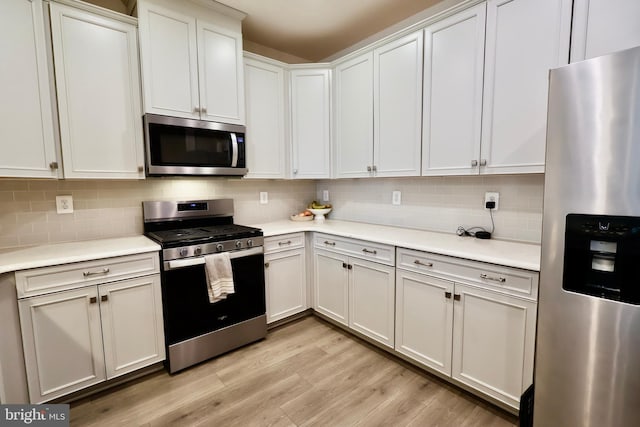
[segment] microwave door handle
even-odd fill
[[[238,147],[237,138],[235,133],[231,133],[230,136],[231,136],[232,154],[231,163],[231,167],[237,167],[238,157]]]

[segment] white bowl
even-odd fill
[[[332,209],[333,208],[327,208],[323,209],[306,209],[308,210],[312,213],[314,214],[314,221],[318,223],[323,222],[324,222],[325,218],[324,215],[328,214]]]

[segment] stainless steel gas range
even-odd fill
[[[173,373],[266,336],[266,316],[263,241],[263,232],[259,229],[233,224],[234,207],[232,198],[212,200],[178,201],[155,201],[143,202],[144,234],[161,245],[161,268],[165,337],[167,349],[167,369]],[[214,303],[210,302],[205,271],[205,259],[209,254],[228,252],[230,260],[235,292]]]

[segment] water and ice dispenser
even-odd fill
[[[566,218],[563,289],[570,291],[617,301],[640,305],[640,217],[570,214]]]

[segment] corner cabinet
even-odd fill
[[[287,170],[288,136],[287,127],[285,93],[286,65],[250,54],[245,52],[244,65],[245,93],[246,101],[246,160],[249,171],[245,178],[257,178],[272,179],[285,178]]]
[[[64,160],[64,174],[65,178],[144,179],[143,132],[142,128],[137,39],[135,19],[123,16],[114,20],[115,13],[104,16],[58,3],[50,3],[51,25],[62,149]]]
[[[3,0],[0,4],[0,38],[5,41],[0,50],[0,93],[0,140],[3,144],[0,148],[0,177],[10,177],[57,178],[59,173],[54,132],[52,93],[52,84],[50,84],[50,72],[43,6],[42,0]]]
[[[158,254],[152,253],[16,272],[16,282],[20,299],[18,305],[19,309],[30,403],[42,403],[131,372],[165,359],[165,354]]]
[[[308,308],[307,297],[307,286],[305,244],[305,233],[290,234],[265,238],[265,280],[267,315],[267,323],[271,323],[299,313]]]
[[[395,288],[394,247],[375,243],[320,234],[314,234],[314,310],[388,347],[394,347],[394,298]]]
[[[244,125],[245,119],[241,20],[244,15],[226,16],[199,4],[182,2],[152,1],[138,1],[138,9],[145,111],[151,113]]]
[[[571,47],[571,61],[574,62],[599,56],[634,47],[640,46],[640,3],[636,0],[574,0],[574,6]]]
[[[568,63],[572,0],[488,0],[487,5],[482,134],[480,161],[480,173],[489,174],[522,173],[535,173],[544,172],[546,137],[548,79],[549,70]]]
[[[396,278],[396,351],[425,366],[452,378],[515,409],[519,407],[520,396],[533,381],[533,371],[537,302],[538,273],[464,260],[407,249],[398,248]]]
[[[292,150],[292,178],[297,179],[322,179],[331,177],[331,130],[330,123],[331,101],[330,93],[331,73],[328,68],[323,68],[300,66],[291,66],[290,71],[291,142]]]

